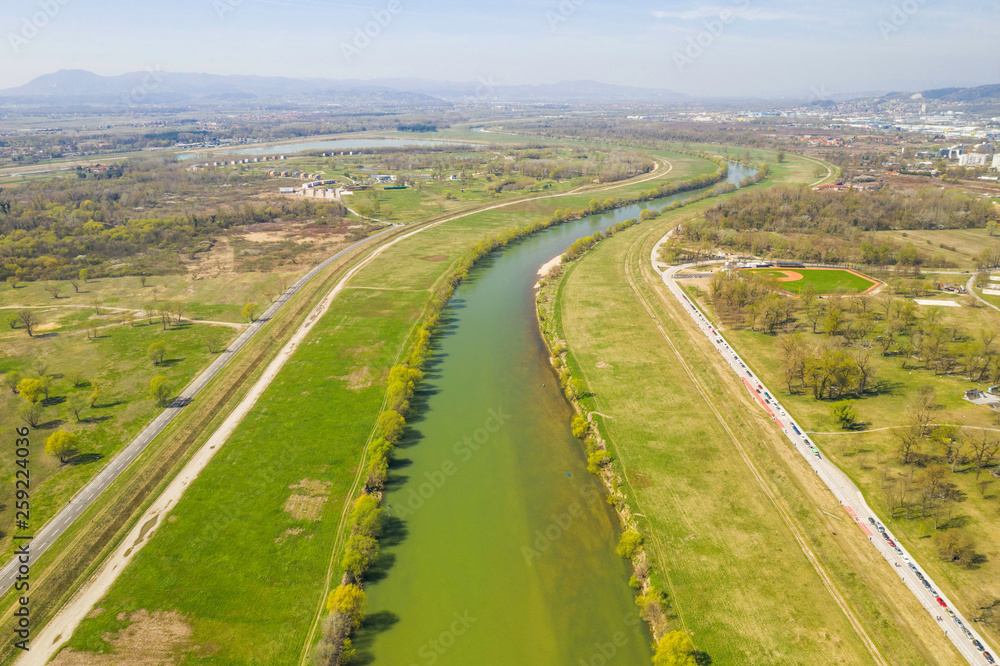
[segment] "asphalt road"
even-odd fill
[[[30,559],[35,562],[100,495],[145,449],[148,445],[201,391],[230,361],[306,283],[331,264],[353,250],[372,241],[391,230],[390,227],[344,249],[322,262],[300,278],[285,292],[223,352],[218,356],[212,364],[183,389],[176,399],[156,417],[116,456],[88,483],[72,498],[68,504],[37,532],[30,541]],[[15,556],[0,571],[0,595],[5,594],[16,581],[19,563]],[[13,545],[20,548],[26,541],[18,541]]]
[[[699,309],[687,297],[673,278],[677,272],[692,268],[695,264],[664,268],[656,260],[656,249],[652,257],[654,269],[662,276],[663,281],[723,357],[766,413],[785,434],[793,445],[837,498],[850,518],[863,532],[900,578],[902,582],[926,609],[970,664],[986,666],[990,663],[972,642],[975,638],[991,653],[995,653],[973,626],[952,604],[891,533],[879,520],[868,506],[861,492],[838,467],[823,457],[803,429],[792,418],[774,396],[752,372],[747,364],[730,346]],[[927,583],[926,587],[917,575],[918,570]],[[940,606],[939,597],[947,606]],[[888,539],[892,540],[895,547],[889,545]],[[885,536],[877,528],[883,527]]]
[[[976,276],[974,274],[967,283],[966,288],[969,294],[970,294],[984,305],[1000,312],[1000,308],[988,302],[975,292],[974,287],[975,280]]]

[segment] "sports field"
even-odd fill
[[[844,269],[816,269],[810,268],[772,269],[744,269],[750,272],[754,272],[779,281],[783,289],[797,294],[810,285],[820,294],[847,293],[863,293],[878,286],[878,282],[859,273]]]

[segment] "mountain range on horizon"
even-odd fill
[[[105,77],[85,70],[73,69],[42,75],[21,86],[0,90],[0,104],[51,106],[124,106],[133,107],[246,104],[327,104],[349,106],[371,105],[376,106],[399,105],[438,107],[474,100],[507,103],[679,103],[695,101],[694,97],[664,89],[641,88],[584,80],[532,85],[504,85],[488,80],[476,82],[452,82],[407,78],[357,79],[301,78],[269,76],[180,73],[150,70]],[[1000,84],[970,87],[954,87],[912,92],[865,93],[830,95],[830,101],[841,102],[859,98],[970,103],[1000,103]]]
[[[84,70],[61,70],[54,73],[40,76],[21,86],[0,91],[0,103],[40,104],[151,105],[174,105],[237,102],[348,103],[394,102],[433,106],[473,99],[506,102],[573,102],[594,101],[613,102],[642,101],[676,102],[686,100],[687,96],[672,91],[629,87],[586,80],[537,85],[502,85],[489,81],[461,83],[402,78],[365,80],[355,79],[298,78],[153,71],[134,72],[113,76],[103,76]]]

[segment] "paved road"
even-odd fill
[[[905,585],[917,598],[970,664],[987,666],[990,662],[971,642],[975,639],[984,645],[987,652],[993,652],[982,637],[952,604],[895,538],[889,530],[882,525],[867,504],[861,492],[837,466],[825,459],[802,429],[749,368],[747,363],[735,352],[699,309],[688,298],[674,279],[676,273],[697,265],[693,264],[664,268],[656,260],[657,248],[651,258],[655,270],[661,275],[663,281],[734,371],[763,409],[774,421],[840,502],[848,515],[866,535],[873,545],[892,567]],[[948,605],[941,606],[938,599]],[[895,545],[889,546],[890,538]]]
[[[334,262],[358,247],[371,242],[392,229],[387,228],[335,254],[305,274],[285,292],[223,352],[216,359],[212,364],[189,384],[170,405],[155,418],[103,469],[71,499],[69,503],[36,533],[30,543],[31,561],[37,560],[52,544],[144,450],[148,445],[179,413],[229,362],[306,283]],[[5,594],[15,582],[19,562],[13,557],[0,571],[0,595]],[[20,546],[24,542],[17,542],[14,546]]]
[[[967,291],[975,298],[981,302],[982,304],[995,310],[1000,311],[1000,307],[998,307],[988,302],[979,295],[974,289],[974,285],[976,276],[974,274],[969,280],[966,286]]]

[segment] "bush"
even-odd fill
[[[387,410],[379,416],[377,427],[382,439],[391,444],[395,444],[401,438],[405,425],[405,421],[399,413],[393,410]]]
[[[674,630],[663,636],[657,644],[653,662],[654,666],[698,666],[695,654],[695,648],[691,639],[685,632]]]
[[[611,460],[607,452],[604,450],[597,449],[588,454],[587,463],[587,468],[589,472],[596,475],[600,474],[601,470],[609,464]]]
[[[631,560],[637,552],[643,541],[641,535],[633,529],[629,529],[623,533],[616,548],[616,553],[622,557]]]
[[[384,524],[384,513],[375,497],[365,494],[358,498],[354,505],[350,517],[353,533],[375,538],[379,535]]]
[[[353,628],[358,628],[363,620],[367,607],[365,592],[358,586],[353,584],[340,584],[330,595],[327,602],[327,609],[345,615]]]

